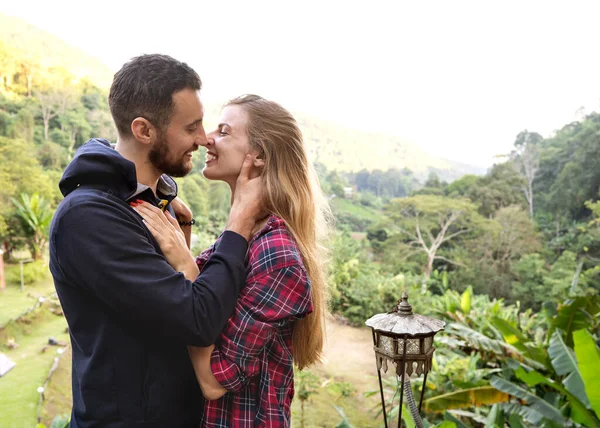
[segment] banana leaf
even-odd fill
[[[495,354],[495,355],[504,359],[505,357],[512,358],[519,361],[524,362],[537,369],[546,370],[545,365],[534,360],[525,355],[513,345],[509,344],[502,340],[493,339],[463,324],[454,322],[446,325],[445,332],[459,337],[465,341],[468,346],[476,350]]]
[[[546,377],[542,374],[534,370],[527,371],[522,367],[515,370],[515,375],[529,386],[536,386],[540,384],[544,384],[549,386],[559,392],[561,395],[566,396],[568,401],[571,406],[571,418],[572,420],[585,426],[597,426],[599,422],[594,416],[579,399],[567,390],[560,384]]]
[[[461,311],[466,315],[468,315],[471,309],[471,302],[472,288],[469,286],[464,292],[461,297],[461,301],[460,305],[461,307]]]
[[[548,350],[552,365],[559,376],[566,376],[562,382],[568,391],[577,397],[586,407],[590,408],[590,403],[586,393],[585,386],[578,367],[575,354],[564,342],[559,331],[555,331],[551,338]]]
[[[507,343],[515,347],[525,355],[541,364],[545,365],[546,361],[546,353],[541,349],[527,344],[528,341],[522,332],[505,320],[498,317],[492,317],[491,322],[494,327],[498,329]]]
[[[565,339],[566,345],[573,348],[573,343],[572,332],[582,329],[586,329],[592,325],[594,321],[593,315],[597,314],[600,310],[600,295],[596,295],[583,297],[583,296],[568,300],[557,308],[557,314],[552,320],[549,330],[548,337],[551,338],[556,329],[561,330],[566,334]]]
[[[454,409],[460,409],[472,407],[479,407],[502,402],[507,402],[509,398],[508,394],[499,391],[495,388],[488,386],[484,386],[461,390],[440,395],[424,400],[423,404],[426,412],[442,413],[447,410]]]
[[[497,376],[493,376],[490,383],[493,387],[507,394],[515,397],[526,403],[530,409],[539,414],[542,418],[546,418],[565,425],[567,421],[560,411],[560,410],[528,391],[515,384]]]
[[[449,412],[445,412],[444,415],[444,420],[447,421],[451,422],[455,424],[456,428],[468,428],[468,426],[466,425],[453,415]]]
[[[486,420],[485,425],[486,427],[503,428],[505,424],[504,416],[503,412],[501,408],[498,404],[494,404],[491,409]]]
[[[600,354],[592,336],[585,330],[579,330],[573,333],[575,348],[575,352],[579,364],[579,368],[590,404],[598,417],[600,417]]]

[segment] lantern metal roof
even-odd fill
[[[413,314],[411,305],[408,302],[408,296],[406,292],[403,292],[401,300],[394,310],[386,314],[377,314],[368,319],[365,324],[378,332],[387,333],[394,335],[427,336],[436,334],[438,331],[443,330],[446,323],[437,319],[418,314]]]

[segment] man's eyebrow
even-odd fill
[[[193,126],[199,124],[203,122],[203,118],[199,118],[201,119],[198,119],[186,125],[188,127]]]

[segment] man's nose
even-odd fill
[[[208,137],[205,132],[203,132],[197,137],[196,142],[197,144],[201,146],[206,147],[208,144],[207,139],[208,141]]]

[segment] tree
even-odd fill
[[[540,241],[533,222],[522,208],[517,206],[512,206],[499,209],[494,217],[486,222],[477,238],[464,244],[464,249],[467,253],[464,258],[470,269],[464,270],[461,276],[462,281],[473,285],[475,290],[480,293],[488,294],[493,297],[511,298],[510,284],[515,277],[514,267],[525,255],[533,253],[541,249]],[[514,299],[518,299],[522,292],[528,292],[522,289]]]
[[[426,265],[424,271],[423,291],[426,291],[426,282],[430,278],[435,260],[440,260],[450,264],[460,264],[439,254],[440,250],[459,237],[473,231],[476,224],[482,220],[478,214],[472,202],[466,199],[454,199],[433,195],[418,195],[407,198],[393,200],[386,206],[384,211],[395,230],[399,232],[408,251],[407,257],[417,254],[426,254]]]
[[[471,174],[467,174],[456,180],[451,183],[446,187],[445,192],[446,196],[453,197],[468,197],[472,189],[479,184],[481,177]]]
[[[534,214],[533,191],[533,183],[540,164],[539,145],[543,141],[543,137],[537,133],[524,130],[518,134],[514,144],[515,149],[511,154],[514,164],[517,169],[526,179],[526,184],[522,189],[529,205],[529,214],[532,219]]]
[[[44,171],[33,154],[35,153],[35,146],[20,139],[10,139],[0,136],[0,244],[4,244],[8,252],[21,246],[22,232],[21,222],[15,218],[15,208],[10,200],[16,198],[22,193],[32,194],[36,192],[54,203],[60,198],[57,185],[58,178],[49,171]],[[10,254],[5,257],[10,258]]]
[[[30,197],[28,194],[22,193],[19,201],[12,199],[12,202],[17,209],[16,214],[21,222],[26,235],[25,238],[32,257],[36,260],[41,259],[47,239],[50,225],[53,216],[53,212],[48,201],[36,193]]]
[[[72,109],[64,113],[60,119],[61,123],[61,127],[63,127],[64,131],[68,133],[69,145],[67,148],[68,160],[72,159],[78,140],[79,136],[81,140],[85,140],[90,136],[91,128],[89,123],[85,116],[85,112],[82,106],[77,109]]]
[[[47,80],[44,84],[44,89],[36,92],[36,96],[40,103],[42,117],[44,128],[44,140],[47,141],[49,136],[49,130],[50,120],[56,117],[62,118],[67,111],[76,107],[78,103],[77,94],[71,83],[72,77],[68,71],[60,69],[50,70],[52,77]],[[68,120],[60,120],[61,131],[63,131]]]
[[[446,184],[440,180],[438,174],[434,171],[430,171],[427,179],[423,187],[419,190],[413,193],[413,195],[443,195]]]
[[[511,161],[506,162],[494,165],[488,173],[470,186],[466,192],[466,196],[478,205],[478,210],[481,215],[491,219],[500,208],[514,205],[521,205],[525,207],[527,203],[523,195],[520,191],[524,184],[523,178],[519,176]],[[452,188],[448,193],[452,192],[456,188]],[[463,185],[461,182],[455,186]]]

